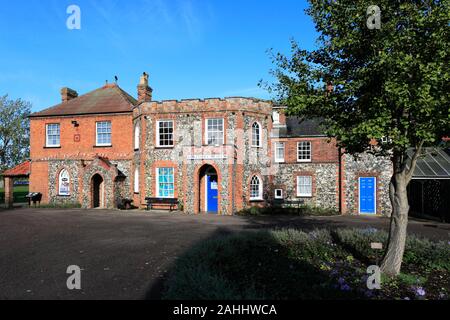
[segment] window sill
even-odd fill
[[[174,149],[174,146],[155,146],[155,149],[163,150],[168,149]]]
[[[297,160],[297,163],[312,163],[312,160]]]
[[[44,149],[61,149],[61,146],[44,146]]]
[[[250,199],[250,202],[256,203],[259,202],[263,202],[266,200],[262,199],[258,199],[260,198],[256,199]]]
[[[280,161],[282,160],[278,161],[275,161],[276,164],[282,164],[286,163],[285,160]]]
[[[95,145],[92,147],[97,148],[112,148],[112,145]]]
[[[297,198],[313,198],[313,196],[311,195],[297,195]]]

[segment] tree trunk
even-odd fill
[[[406,241],[409,207],[408,197],[407,193],[408,177],[406,170],[401,170],[403,171],[395,173],[391,180],[390,187],[390,195],[392,207],[392,211],[387,249],[381,265],[382,272],[390,276],[395,276],[400,273]]]

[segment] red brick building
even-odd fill
[[[43,193],[43,203],[79,203],[86,208],[100,207],[116,208],[124,198],[133,199],[135,205],[144,206],[147,197],[179,199],[180,207],[187,213],[211,212],[230,215],[249,206],[268,206],[275,200],[288,202],[299,198],[314,206],[335,208],[345,213],[388,213],[389,205],[386,188],[390,175],[389,163],[364,154],[358,162],[351,157],[341,155],[333,140],[323,135],[317,121],[300,121],[294,117],[285,117],[282,107],[275,106],[269,101],[238,97],[156,102],[152,100],[152,90],[148,84],[148,76],[144,73],[138,86],[138,100],[132,97],[114,83],[78,97],[75,91],[66,88],[61,91],[62,104],[31,115],[31,162],[30,191]]]

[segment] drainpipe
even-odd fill
[[[342,149],[340,146],[338,149],[339,165],[338,163],[339,171],[339,175],[338,179],[339,179],[338,185],[339,203],[339,212],[342,216],[343,212],[342,205],[342,176],[343,172],[342,167]]]

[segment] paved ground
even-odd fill
[[[0,299],[157,299],[160,293],[162,278],[175,259],[194,244],[217,235],[249,230],[254,230],[272,227],[293,227],[307,229],[326,227],[364,227],[387,228],[388,219],[372,217],[336,217],[316,218],[282,217],[271,218],[267,217],[250,218],[238,217],[224,217],[208,215],[200,216],[189,216],[177,214],[160,213],[83,210],[20,209],[12,211],[0,211]],[[450,225],[428,222],[411,221],[409,228],[410,232],[436,239],[450,240]],[[66,283],[67,277],[66,270],[69,265],[79,265],[82,269],[82,291],[67,291]]]

